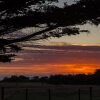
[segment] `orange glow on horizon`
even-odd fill
[[[95,64],[46,64],[48,65],[44,64],[46,65],[32,65],[27,67],[27,64],[26,66],[24,65],[20,67],[16,66],[10,67],[0,67],[0,74],[3,74],[10,75],[8,74],[13,75],[18,75],[16,74],[20,75],[18,74],[23,75],[41,75],[45,74],[43,75],[59,74],[85,74],[94,73],[96,69],[99,69],[99,66]]]

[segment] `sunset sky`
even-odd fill
[[[89,33],[82,33],[78,35],[70,36],[64,36],[60,38],[51,38],[47,40],[36,41],[34,42],[30,42],[23,46],[23,50],[20,52],[15,55],[17,55],[13,60],[11,63],[0,63],[0,76],[1,78],[5,76],[16,75],[26,75],[30,76],[37,75],[42,76],[54,74],[77,74],[82,73],[86,74],[93,73],[96,69],[100,69],[100,30],[100,26],[96,26],[88,24],[86,24],[81,26],[77,26],[75,27],[79,27],[82,29],[88,30],[91,32]],[[27,28],[20,31],[22,32],[26,32],[30,30],[31,32],[31,28]],[[74,0],[67,0],[70,4]],[[60,2],[59,6],[60,6],[64,3]],[[66,0],[61,0],[64,2]]]
[[[88,24],[83,26],[78,26],[82,29],[89,29],[90,31],[90,33],[83,33],[79,35],[71,36],[66,36],[59,38],[51,38],[47,40],[35,41],[37,42],[30,43],[24,46],[23,47],[24,50],[23,50],[17,54],[16,58],[10,63],[0,63],[0,74],[2,78],[2,76],[17,75],[26,75],[30,76],[35,75],[42,75],[59,74],[71,74],[84,73],[86,74],[93,73],[95,70],[100,68],[100,30],[100,26],[96,27],[97,26],[92,26]]]

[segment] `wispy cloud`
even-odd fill
[[[19,63],[18,63],[18,59],[17,62],[14,62],[15,64],[30,64],[28,65],[34,64],[32,65],[37,64],[50,64],[54,63],[52,64],[59,63],[57,64],[68,63],[98,63],[99,65],[100,51],[100,47],[98,46],[72,46],[74,45],[66,46],[46,46],[36,45],[34,46],[24,47],[25,50],[21,53],[20,52],[19,58],[19,60],[20,58]]]
[[[28,74],[28,75],[32,74],[36,75],[51,74],[60,74],[77,73],[90,73],[96,71],[94,70],[100,68],[100,47],[98,46],[88,46],[66,45],[61,46],[57,45],[42,45],[44,46],[38,45],[30,45],[29,47],[25,46],[24,49],[11,64],[0,64],[0,73],[3,74]]]

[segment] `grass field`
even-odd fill
[[[79,100],[79,93],[80,95],[80,100],[90,100],[90,87],[92,87],[92,100],[100,100],[100,86],[84,85],[51,85],[39,83],[0,83],[0,87],[5,87],[4,90],[4,94],[3,92],[4,98],[4,100]],[[1,95],[2,95],[2,91],[0,91],[0,100],[2,100]],[[79,91],[80,88],[80,93]]]

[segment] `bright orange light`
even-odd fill
[[[24,74],[27,75],[25,74],[31,75],[35,75],[35,74],[39,75],[43,74],[41,75],[46,74],[44,75],[53,74],[73,74],[86,73],[84,74],[92,73],[96,70],[94,69],[98,69],[99,67],[98,65],[94,64],[47,64],[43,65],[31,65],[27,67],[27,64],[26,66],[24,65],[17,67],[19,66],[7,67],[0,67],[0,74],[8,74],[6,75],[11,74],[9,75],[14,74],[22,74],[20,75]]]

